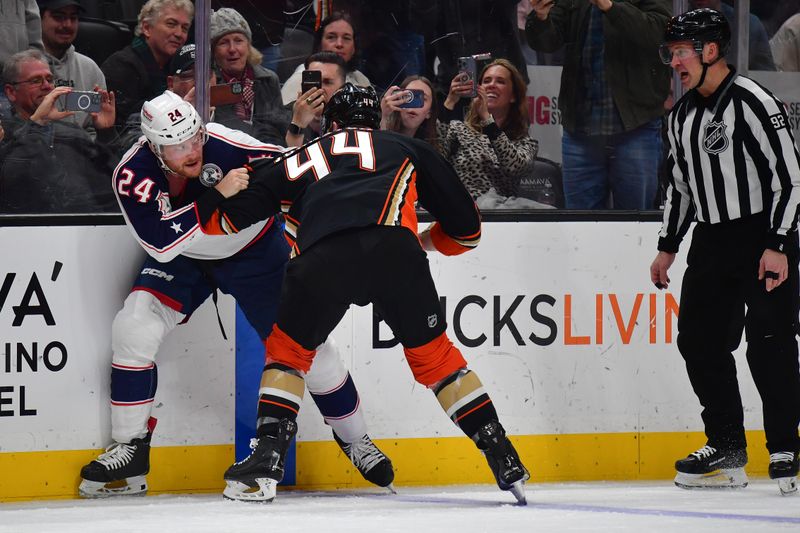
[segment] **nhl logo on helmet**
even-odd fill
[[[221,169],[218,165],[211,163],[207,163],[203,165],[199,178],[200,182],[207,187],[213,187],[223,179],[223,173]]]

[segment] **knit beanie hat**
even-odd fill
[[[220,38],[230,33],[242,33],[247,37],[248,41],[252,41],[252,33],[249,24],[239,12],[231,8],[222,8],[211,13],[209,33],[212,46]]]

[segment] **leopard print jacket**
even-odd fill
[[[473,198],[483,195],[492,187],[503,196],[516,196],[519,183],[523,177],[531,173],[538,150],[538,142],[528,136],[512,141],[503,131],[493,141],[485,134],[474,131],[462,121],[454,120],[447,123],[437,122],[437,138],[440,152],[453,166]]]

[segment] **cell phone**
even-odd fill
[[[301,95],[307,92],[313,88],[322,88],[322,72],[319,70],[305,70],[302,72],[301,91]]]
[[[100,112],[101,108],[101,97],[98,92],[88,91],[73,91],[65,95],[64,108],[67,111],[80,111],[88,113]]]
[[[233,83],[213,85],[210,88],[210,105],[213,106],[236,104],[242,101],[243,97],[243,88],[241,82],[231,82]]]
[[[470,56],[458,57],[458,70],[461,74],[461,81],[464,82],[469,80],[472,81],[472,90],[467,96],[474,99],[478,94],[478,61],[481,61],[481,66],[486,64],[486,62],[492,59],[492,54],[477,54]]]
[[[394,92],[401,92],[405,93],[405,99],[403,103],[397,107],[404,108],[419,108],[423,107],[424,103],[424,91],[420,89],[402,89]]]

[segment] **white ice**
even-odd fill
[[[116,498],[112,500],[61,500],[0,504],[0,533],[79,533],[110,532],[114,533],[233,532],[251,533],[330,532],[415,532],[545,532],[603,531],[624,532],[673,532],[722,531],[726,533],[778,531],[800,531],[800,495],[781,497],[775,483],[768,480],[752,480],[748,488],[730,491],[687,491],[672,486],[670,482],[612,483],[529,484],[526,488],[528,504],[525,508],[513,504],[513,496],[486,485],[414,488],[399,487],[396,495],[373,490],[329,491],[325,492],[279,491],[277,498],[271,505],[223,501],[220,495],[166,495]]]

